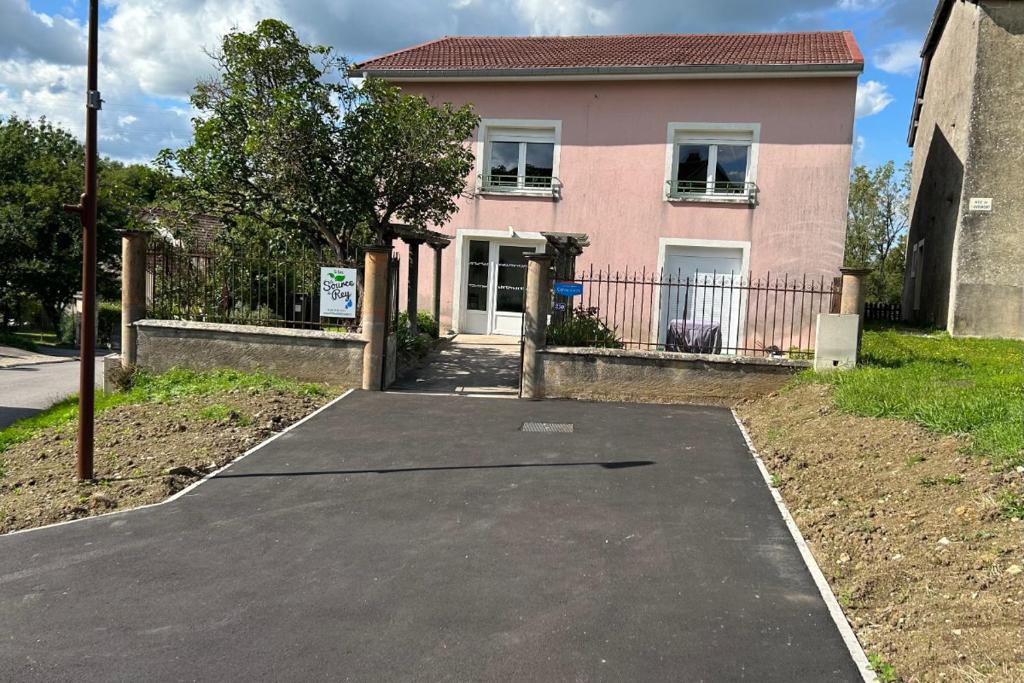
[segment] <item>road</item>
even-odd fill
[[[861,675],[728,409],[354,392],[171,503],[0,537],[0,680],[123,680],[586,681],[860,681]],[[572,425],[573,431],[538,433],[522,429],[531,422]]]
[[[0,367],[0,430],[17,420],[36,414],[58,401],[78,391],[79,375],[79,362],[75,359],[42,363],[37,363]],[[101,385],[102,373],[102,359],[98,357],[96,361],[97,386]]]

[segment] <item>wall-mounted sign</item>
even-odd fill
[[[990,212],[993,208],[993,199],[989,198],[971,197],[969,200],[969,211]]]
[[[556,281],[554,287],[555,294],[560,296],[571,297],[579,296],[583,294],[583,283]]]
[[[350,268],[341,268],[321,267],[320,302],[320,317],[355,318],[357,307],[357,289],[356,285],[357,273],[356,269]]]

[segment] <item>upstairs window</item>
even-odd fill
[[[515,126],[512,122],[490,123],[485,120],[483,127],[483,151],[479,187],[482,192],[504,192],[535,195],[553,195],[558,190],[557,167],[559,125],[549,122],[545,125],[530,125],[530,121]]]
[[[687,128],[685,124],[670,124],[669,174],[667,198],[674,200],[756,202],[757,188],[754,179],[756,158],[757,132],[755,127],[712,129]]]

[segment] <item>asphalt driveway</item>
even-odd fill
[[[727,409],[355,393],[170,504],[0,538],[0,680],[259,680],[854,681],[861,678]],[[521,432],[526,421],[573,424],[573,433]]]

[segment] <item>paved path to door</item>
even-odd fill
[[[169,504],[0,538],[0,680],[71,680],[636,681],[856,681],[859,674],[728,410],[566,402],[538,402],[356,392]],[[523,433],[523,422],[572,424],[573,433]]]
[[[422,367],[403,376],[391,389],[435,393],[500,396],[514,397],[518,396],[521,355],[519,337],[472,335],[460,335],[428,357]]]

